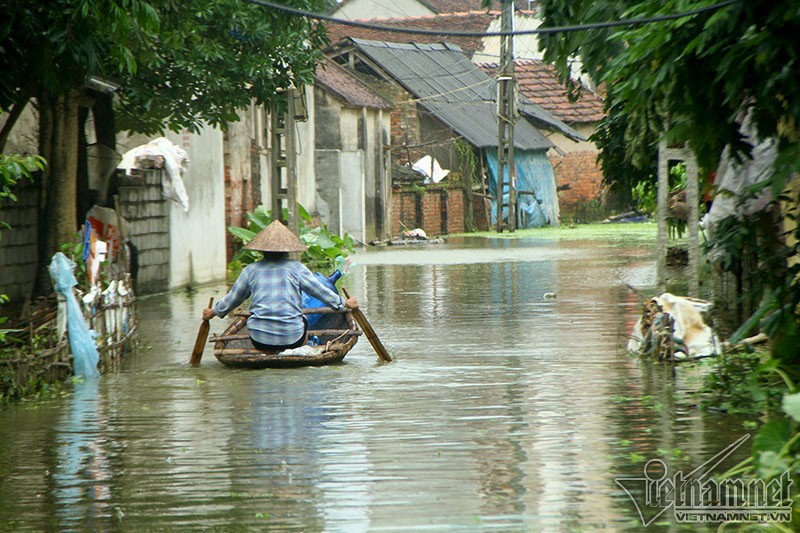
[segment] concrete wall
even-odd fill
[[[534,34],[527,34],[514,36],[514,59],[541,59],[543,52],[539,51],[538,44],[538,36]],[[483,38],[483,49],[479,50],[473,54],[472,61],[477,64],[486,63],[495,63],[499,61],[500,53],[501,39],[498,35]],[[541,24],[543,20],[534,16],[515,13],[514,20],[514,31],[529,31],[537,29]],[[498,17],[489,24],[486,33],[497,33],[502,31],[502,24],[501,17]]]
[[[304,122],[296,122],[296,150],[297,172],[297,201],[311,213],[317,212],[316,197],[316,185],[317,177],[315,169],[315,157],[316,136],[315,129],[316,123],[315,110],[315,91],[309,88],[306,92],[306,100],[309,118]]]
[[[247,109],[239,112],[239,121],[228,123],[227,131],[223,133],[224,143],[224,169],[225,175],[226,213],[225,224],[226,228],[232,226],[243,227],[247,225],[246,214],[252,211],[263,202],[262,192],[268,184],[268,174],[269,168],[265,157],[263,121],[264,109],[254,104]],[[233,235],[226,231],[227,260],[231,260],[240,243]]]
[[[169,133],[165,136],[187,152],[190,162],[183,179],[189,197],[190,207],[187,213],[176,202],[169,202],[171,236],[169,289],[224,279],[226,275],[226,250],[225,201],[223,155],[223,137],[220,130],[205,126],[197,135],[186,132],[179,134]]]
[[[14,193],[17,197],[18,202],[13,202],[9,199],[0,200],[0,219],[10,225],[13,229],[7,230],[0,230],[0,294],[7,294],[12,301],[21,301],[27,299],[31,294],[35,280],[38,253],[37,248],[37,190],[28,185],[15,188]]]
[[[38,117],[38,112],[30,101],[23,110],[16,123],[10,133],[3,151],[6,154],[26,154],[30,155],[38,153],[39,147],[38,128],[39,130]],[[0,116],[0,128],[4,125],[8,117],[8,113],[2,113]]]
[[[349,0],[331,14],[335,18],[345,20],[382,18],[397,18],[424,15],[433,15],[433,11],[416,0],[395,0],[385,3],[372,0]]]
[[[527,34],[514,36],[514,58],[518,60],[542,60],[543,52],[539,50],[537,34]],[[474,53],[471,59],[475,64],[499,62],[501,39],[498,35],[483,38],[483,48]],[[515,13],[514,20],[514,30],[518,32],[535,30],[541,25],[542,21],[538,16],[526,14]],[[571,76],[575,79],[580,79],[588,87],[595,88],[594,84],[589,77],[581,74],[582,64],[579,58],[574,58],[570,64]],[[487,28],[486,33],[497,33],[502,31],[502,20],[498,16]]]
[[[138,270],[135,282],[136,294],[149,294],[163,292],[169,289],[170,262],[170,239],[169,202],[162,194],[161,171],[135,171],[133,176],[119,176],[120,214],[128,223],[128,232],[126,236],[136,246],[138,253]]]
[[[336,98],[317,88],[315,111],[316,153],[315,171],[316,177],[316,206],[322,220],[335,232],[346,232],[363,242],[389,237],[391,214],[391,191],[384,145],[388,143],[390,124],[389,116],[378,110],[345,106]]]
[[[599,151],[595,143],[588,141],[575,141],[559,133],[555,133],[543,132],[547,134],[548,139],[554,143],[558,148],[565,152],[582,152],[591,151],[598,153]],[[583,125],[569,124],[584,137],[588,139],[591,135],[595,133],[596,127],[594,124]]]

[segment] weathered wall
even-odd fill
[[[167,133],[167,138],[187,152],[190,162],[183,178],[190,201],[190,209],[186,213],[176,202],[169,202],[171,239],[169,289],[224,279],[226,274],[226,249],[225,202],[222,133],[217,129],[205,127],[197,135],[185,131],[181,134]]]
[[[311,213],[317,212],[316,197],[316,187],[317,175],[315,170],[316,118],[313,111],[315,107],[315,91],[309,88],[306,92],[306,103],[308,111],[308,120],[304,122],[297,121],[295,125],[296,135],[297,187],[297,201]]]
[[[398,18],[423,15],[430,15],[435,13],[422,3],[415,0],[394,0],[389,3],[377,2],[373,0],[350,0],[347,2],[343,2],[339,8],[331,14],[336,19],[347,20],[383,18]]]
[[[518,60],[542,60],[543,52],[539,49],[538,35],[529,33],[514,37],[514,57]],[[474,53],[471,61],[477,64],[499,62],[501,42],[500,36],[492,35],[483,39],[483,48]],[[516,32],[532,31],[538,29],[542,22],[540,17],[530,14],[524,14],[517,12],[514,18],[514,28]],[[586,75],[582,75],[582,62],[578,59],[573,58],[570,63],[571,77],[575,79],[579,78],[588,87],[594,88],[594,82]],[[502,31],[502,19],[498,17],[491,22],[486,30],[486,34],[496,34]]]
[[[266,117],[263,107],[252,104],[247,108],[238,112],[239,120],[228,124],[227,129],[223,134],[225,185],[225,228],[232,226],[243,227],[247,225],[246,214],[253,211],[258,206],[264,204],[264,190],[269,191],[269,163],[266,157],[265,125]],[[226,231],[227,261],[231,260],[236,249],[240,246],[240,242],[233,235]]]
[[[3,151],[6,154],[37,154],[39,149],[38,122],[38,112],[33,103],[29,102],[23,110],[10,133]],[[8,113],[0,113],[0,127],[4,126],[8,117]]]
[[[391,213],[389,178],[386,171],[386,161],[383,146],[389,136],[389,117],[377,110],[344,106],[339,100],[317,88],[315,110],[316,160],[315,164],[316,182],[316,206],[321,218],[333,232],[345,231],[360,241],[370,241],[388,236]]]
[[[604,188],[602,182],[603,177],[600,166],[597,162],[597,153],[592,151],[572,152],[562,156],[551,151],[549,156],[554,169],[557,187],[569,185],[569,189],[559,191],[559,203],[562,219],[578,215],[585,216],[585,211],[590,208],[598,209],[604,200]]]
[[[403,231],[420,227],[430,236],[464,232],[464,194],[462,188],[456,185],[440,186],[427,186],[424,190],[403,189],[396,186],[393,191],[393,235],[399,235]]]
[[[35,281],[37,260],[37,190],[31,186],[16,187],[14,193],[17,197],[18,202],[13,202],[9,199],[0,200],[0,219],[12,226],[12,230],[0,230],[0,294],[6,294],[14,301],[22,301],[30,296]]]
[[[128,223],[128,232],[126,236],[136,247],[138,254],[138,271],[135,282],[136,294],[149,294],[167,291],[169,287],[170,235],[169,202],[162,194],[161,171],[135,171],[133,176],[120,176],[120,214]]]
[[[245,214],[247,210],[247,201],[252,195],[251,179],[252,169],[250,153],[251,143],[251,136],[250,113],[246,110],[241,110],[239,113],[240,121],[228,123],[227,130],[224,134],[224,165],[226,209],[225,214],[225,227],[236,226],[241,227],[245,225]],[[226,239],[227,259],[231,260],[236,242],[230,233],[226,231]]]

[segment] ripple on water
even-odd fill
[[[504,531],[639,529],[635,510],[613,479],[640,474],[644,460],[663,456],[674,469],[710,456],[741,434],[740,420],[699,412],[690,396],[691,382],[624,354],[625,336],[640,310],[638,297],[624,285],[651,286],[652,249],[627,245],[508,240],[494,249],[467,243],[444,247],[359,254],[348,283],[396,362],[381,365],[364,337],[341,366],[287,370],[242,371],[222,367],[207,350],[199,369],[187,365],[202,309],[210,296],[222,296],[224,285],[141,299],[141,349],[127,361],[122,372],[104,376],[95,387],[78,388],[70,399],[33,409],[18,405],[0,413],[0,428],[9,436],[0,448],[0,518],[17,529],[241,530],[302,531]],[[214,321],[211,332],[220,332],[224,324]]]

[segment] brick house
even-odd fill
[[[497,123],[495,97],[495,81],[467,59],[459,47],[447,44],[396,43],[349,38],[341,41],[328,50],[329,57],[356,73],[395,106],[391,114],[391,142],[394,162],[408,164],[426,155],[433,156],[445,169],[459,169],[462,162],[455,142],[459,139],[465,141],[477,155],[480,172],[487,177],[489,197],[494,198],[491,192],[496,165],[492,166],[497,146]],[[539,110],[531,117],[538,122],[536,127],[531,121],[520,120],[515,129],[515,145],[518,156],[518,168],[524,167],[524,172],[531,172],[532,186],[541,202],[528,198],[527,207],[532,211],[527,221],[539,224],[558,224],[558,201],[551,164],[545,153],[554,146],[538,128],[542,126],[577,138],[579,134],[535,104],[529,103],[529,108]],[[404,226],[422,227],[431,234],[464,230],[463,222],[449,215],[446,221],[440,216],[433,221],[424,218],[426,202],[436,205],[426,209],[430,212],[455,211],[453,203],[462,202],[469,193],[465,187],[461,194],[436,193],[437,201],[413,198],[413,208],[395,203],[395,234]],[[449,185],[456,189],[464,186],[457,177]],[[526,159],[539,161],[535,164],[520,165],[520,159]],[[473,210],[461,206],[465,213]],[[466,206],[472,205],[467,198]]]
[[[557,150],[551,150],[549,154],[560,190],[559,199],[564,217],[584,218],[592,215],[589,211],[598,209],[604,202],[605,190],[602,183],[603,178],[601,168],[597,161],[599,150],[593,142],[587,140],[593,133],[604,116],[602,99],[590,89],[582,86],[580,96],[576,101],[570,101],[564,86],[559,80],[554,68],[540,61],[530,60],[517,60],[515,64],[515,74],[520,93],[578,131],[584,139],[576,141],[556,131],[548,137],[557,146]],[[491,75],[497,72],[497,64],[488,64],[480,66]]]

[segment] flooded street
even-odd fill
[[[651,294],[654,281],[653,231],[628,238],[452,238],[447,245],[360,250],[346,284],[396,361],[383,365],[363,337],[342,364],[322,368],[235,370],[219,364],[208,345],[200,368],[188,366],[202,307],[224,294],[225,285],[201,287],[195,292],[141,298],[141,346],[120,371],[76,386],[73,395],[43,404],[24,404],[0,410],[0,529],[11,531],[119,530],[418,531],[522,531],[641,530],[641,523],[633,503],[615,482],[615,477],[641,477],[646,461],[659,458],[672,469],[689,471],[745,433],[740,419],[699,410],[692,392],[697,386],[696,372],[680,370],[674,380],[669,368],[631,358],[625,351],[625,336],[640,313],[640,299],[625,283]],[[671,513],[665,513],[652,530],[670,530]],[[224,321],[212,320],[211,333],[222,333]]]

